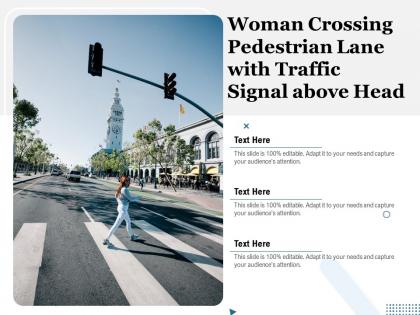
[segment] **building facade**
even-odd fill
[[[124,120],[124,110],[119,96],[119,92],[118,88],[116,88],[113,100],[107,121],[106,147],[105,148],[106,152],[111,152],[114,150],[121,151],[122,149],[123,124]]]
[[[146,182],[154,182],[155,179],[160,177],[165,173],[173,178],[176,177],[185,179],[186,178],[203,181],[213,181],[218,183],[221,191],[223,190],[223,129],[209,118],[206,118],[196,122],[182,127],[176,130],[176,134],[181,138],[185,140],[187,144],[192,145],[194,150],[194,161],[193,165],[189,166],[187,172],[182,172],[171,167],[163,169],[153,163],[145,163],[138,166],[133,166],[129,168],[129,176],[143,178]],[[215,115],[218,120],[223,121],[223,112]]]

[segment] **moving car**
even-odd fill
[[[73,170],[68,173],[67,178],[69,181],[73,181],[80,182],[81,176],[81,175],[80,171]]]
[[[51,172],[51,176],[59,176],[60,175],[60,171],[56,169],[53,169]]]

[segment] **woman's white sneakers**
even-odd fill
[[[135,234],[134,234],[132,235],[131,236],[131,241],[134,241],[139,240],[139,236]]]
[[[109,247],[112,247],[113,245],[108,239],[104,239],[103,241],[103,245],[105,245]],[[138,235],[134,234],[133,235],[132,234],[130,238],[131,240],[132,241],[136,241],[140,239],[140,237]]]

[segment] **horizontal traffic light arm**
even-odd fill
[[[117,70],[103,65],[102,68],[122,75],[142,82],[164,90],[164,86],[153,82],[146,79]],[[188,98],[176,92],[175,95],[181,99],[182,99],[199,110],[208,117],[221,127],[223,128],[223,124],[214,116],[208,112],[206,110],[196,103]]]

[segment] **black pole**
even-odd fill
[[[154,176],[155,174],[154,179],[154,189],[157,189],[157,184],[156,182],[157,178],[157,172],[156,167],[157,169],[157,162],[155,158],[155,171]]]
[[[186,97],[178,93],[175,93],[176,96],[182,99],[190,104],[199,110],[221,127],[223,128],[223,124],[215,117],[199,105],[193,101]],[[112,68],[103,65],[102,68],[111,71],[128,77],[142,82],[164,90],[163,86],[143,78],[132,75]]]

